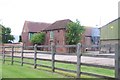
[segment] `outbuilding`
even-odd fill
[[[103,45],[109,45],[107,46],[113,45],[120,42],[120,33],[119,29],[120,25],[119,27],[120,18],[119,18],[117,19],[116,19],[101,27],[100,30],[100,44]],[[105,51],[106,52],[110,51],[111,53],[111,50],[113,51],[115,50],[112,48],[113,49],[110,48],[112,47],[108,47]],[[102,50],[102,49],[101,48],[101,50]]]

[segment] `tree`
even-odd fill
[[[70,45],[73,45],[79,43],[82,38],[82,35],[84,31],[85,31],[84,26],[81,26],[79,21],[77,19],[76,22],[72,22],[68,23],[66,30],[66,43]]]
[[[20,34],[19,39],[19,41],[17,42],[22,42],[22,39]]]
[[[85,30],[83,26],[81,26],[79,21],[77,19],[76,22],[72,22],[68,23],[66,30],[66,43],[70,45],[75,45],[80,42],[81,38],[82,40],[82,35]],[[70,53],[74,53],[76,49],[76,48],[71,47],[70,49],[69,47],[69,51]]]
[[[0,45],[2,42],[2,29],[3,27],[0,23]]]
[[[41,32],[39,33],[37,33],[33,34],[30,40],[33,44],[43,44],[45,40],[45,33]]]
[[[11,28],[2,26],[2,43],[10,43],[15,39],[13,35],[11,35]]]

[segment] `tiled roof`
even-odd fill
[[[38,32],[42,31],[50,25],[50,23],[37,22],[25,21],[24,27],[25,25],[28,29],[28,32]]]
[[[92,31],[93,27],[88,27],[86,26],[84,27],[85,29],[84,35],[87,36],[91,36]]]
[[[45,29],[46,31],[51,30],[62,29],[66,28],[66,27],[69,22],[73,22],[72,21],[68,19],[63,19],[65,20],[59,20],[55,22]]]

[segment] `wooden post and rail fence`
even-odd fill
[[[76,73],[76,78],[80,78],[81,74],[87,75],[94,76],[102,78],[111,78],[120,79],[120,51],[119,47],[120,49],[120,44],[117,44],[113,47],[115,47],[115,57],[111,57],[115,59],[115,65],[113,68],[112,66],[100,65],[95,64],[83,63],[81,61],[81,56],[84,56],[84,54],[82,54],[81,49],[81,44],[79,43],[76,45],[68,45],[63,47],[76,47],[76,51],[77,61],[75,62],[65,61],[57,60],[55,59],[55,55],[57,55],[55,49],[57,46],[53,43],[51,43],[51,53],[48,55],[51,55],[52,58],[51,59],[47,59],[39,58],[38,59],[37,54],[40,54],[37,49],[39,47],[50,47],[48,46],[39,46],[35,45],[33,46],[34,48],[34,58],[30,57],[26,57],[23,55],[27,52],[24,51],[24,47],[23,46],[19,46],[20,49],[21,47],[21,51],[15,51],[14,48],[16,47],[12,46],[10,47],[6,46],[2,46],[2,60],[4,65],[5,63],[5,61],[10,61],[12,66],[15,63],[13,62],[17,62],[21,64],[22,67],[24,63],[25,64],[29,64],[34,66],[34,69],[38,67],[36,66],[48,67],[46,68],[51,68],[51,71],[54,72],[56,71],[54,70],[60,70],[70,72]],[[110,69],[115,70],[115,77],[106,76],[93,73],[86,72],[82,72],[81,69],[81,65],[88,66],[89,68],[89,66],[101,68]],[[76,65],[76,70],[70,70],[61,68],[57,68],[55,65],[56,62],[59,62],[68,64],[72,64]],[[51,66],[48,66],[40,64],[37,63],[38,60],[49,61],[51,61]],[[34,63],[25,62],[24,59],[33,59],[34,61]],[[7,48],[11,48],[11,51],[8,51],[12,54],[10,55],[5,54],[8,52],[5,49]],[[13,55],[17,52],[21,54],[22,55],[18,56]],[[15,61],[14,58],[19,58],[22,60],[18,61]],[[7,58],[5,57],[9,57],[12,59],[10,60],[6,60]],[[101,57],[99,56],[94,56],[97,57]],[[26,53],[30,53],[32,52],[28,52]],[[42,53],[45,54],[47,53]],[[102,47],[101,45],[100,47]],[[88,56],[90,56],[89,54]]]

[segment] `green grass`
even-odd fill
[[[0,59],[0,80],[2,77],[2,61]],[[0,58],[1,58],[1,57],[0,56]]]
[[[65,76],[59,74],[46,71],[42,70],[34,69],[31,67],[26,65],[24,66],[23,67],[18,64],[12,65],[11,64],[7,62],[8,63],[3,64],[3,68],[2,66],[3,72],[2,70],[3,74],[2,77],[5,78],[65,78]]]
[[[55,70],[55,72],[59,73],[59,75],[51,72],[51,69],[42,67],[37,67],[37,69],[33,69],[33,66],[31,66],[24,64],[22,68],[20,65],[20,63],[14,63],[14,65],[10,65],[10,62],[6,62],[8,63],[3,64],[3,77],[9,77],[16,75],[14,76],[17,77],[33,77],[31,78],[37,77],[35,78],[40,77],[48,77],[52,78],[50,77],[56,77],[54,78],[59,77],[71,76],[75,77],[77,75],[74,73],[70,73],[58,70]],[[81,71],[93,73],[102,75],[107,76],[114,77],[114,70],[100,68],[92,67],[82,66],[81,69]],[[74,70],[76,70],[76,65],[72,64],[58,63],[59,62],[55,63],[55,67],[67,69]],[[49,66],[51,66],[51,61],[39,61],[38,59],[37,64],[43,64]],[[34,61],[35,60],[25,59],[23,60],[26,62],[28,62],[33,63]],[[91,76],[82,75],[82,78],[93,78],[95,77]],[[14,60],[20,61],[22,59],[14,58]],[[6,58],[10,60],[12,58]],[[48,76],[48,73],[52,75]],[[25,74],[29,74],[30,75],[25,75]],[[19,74],[15,74],[14,73],[17,73]],[[35,73],[37,75],[34,75]],[[63,74],[65,76],[62,76]],[[32,69],[32,73],[31,72]],[[34,74],[32,74],[33,72]],[[11,75],[13,74],[14,74],[14,75]],[[60,75],[61,73],[62,75]],[[21,71],[22,70],[24,71]],[[13,73],[12,72],[13,72],[15,72]]]
[[[102,75],[107,76],[114,77],[114,70],[107,69],[94,67],[82,66],[81,67],[81,71],[86,72],[88,72]],[[68,64],[57,62],[56,64],[55,62],[55,67],[62,68],[70,70],[76,70],[76,65],[74,64]],[[51,62],[49,61],[38,61],[38,64],[42,64],[46,65],[51,66]]]

